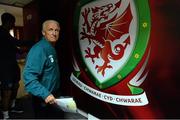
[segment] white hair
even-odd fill
[[[55,20],[47,20],[43,22],[42,27],[42,31],[44,31],[45,30],[48,23],[56,23],[60,28],[59,22],[58,22]]]

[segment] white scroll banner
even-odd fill
[[[83,91],[88,94],[92,96],[93,96],[93,97],[106,102],[118,105],[129,106],[143,106],[147,104],[148,104],[148,102],[147,97],[145,92],[141,93],[143,94],[135,95],[116,95],[102,92],[95,89],[89,86],[88,86],[82,82],[76,77],[75,77],[73,73],[72,73],[70,78],[73,83]]]

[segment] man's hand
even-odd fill
[[[56,103],[56,99],[55,98],[51,93],[45,100],[46,103],[52,104]]]

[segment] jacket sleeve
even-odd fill
[[[44,99],[49,95],[50,95],[50,92],[40,83],[43,71],[43,67],[45,63],[46,59],[45,52],[44,53],[43,49],[33,48],[33,50],[32,48],[28,54],[26,61],[25,68],[24,66],[23,77],[26,91],[34,95],[35,96],[36,96],[40,97]]]

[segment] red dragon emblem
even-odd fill
[[[89,45],[93,44],[96,45],[92,48],[93,47],[87,47],[85,51],[85,58],[87,59],[91,59],[91,60],[94,65],[95,61],[94,58],[102,58],[103,62],[102,66],[98,65],[95,65],[95,69],[97,69],[97,72],[102,74],[103,77],[105,74],[105,70],[107,69],[111,69],[114,67],[110,64],[110,60],[119,60],[122,58],[127,47],[131,42],[130,41],[130,36],[127,37],[123,42],[119,43],[113,47],[111,45],[112,42],[117,40],[118,39],[123,35],[129,33],[129,28],[132,18],[132,14],[130,8],[130,3],[128,6],[123,12],[122,14],[114,14],[114,11],[118,10],[121,4],[121,1],[116,2],[118,3],[112,4],[112,3],[101,6],[89,8],[85,8],[81,13],[83,19],[82,30],[79,35],[81,35],[80,40],[88,40]],[[91,15],[92,13],[91,21],[89,18],[90,13]]]

